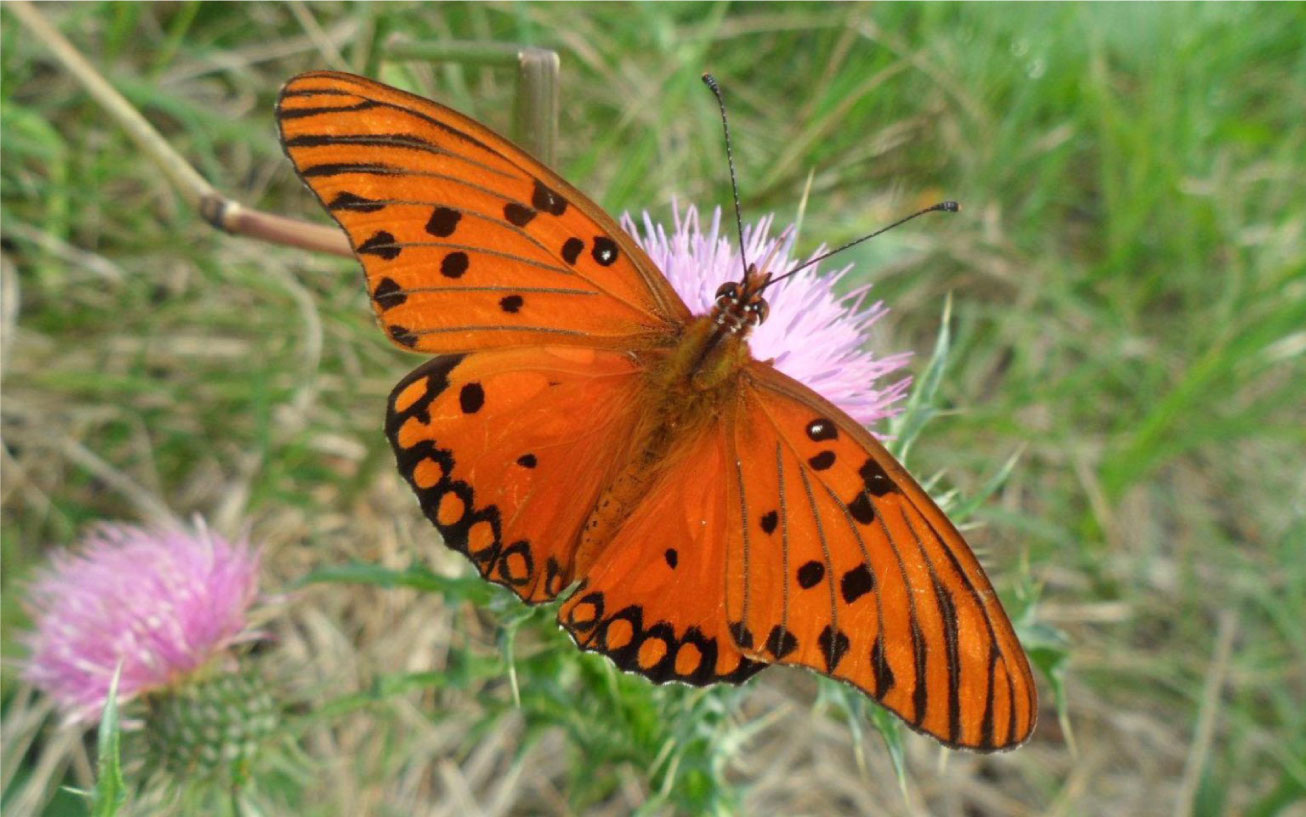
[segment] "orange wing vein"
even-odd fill
[[[686,306],[640,248],[601,208],[526,152],[484,126],[442,105],[358,76],[333,72],[312,72],[293,78],[283,89],[277,105],[282,144],[301,177],[346,232],[364,268],[374,311],[391,340],[404,348],[442,354],[513,345],[576,345],[629,350],[662,344],[690,316]]]
[[[859,687],[912,726],[951,746],[987,751],[1012,748],[1030,737],[1036,718],[1036,690],[1027,660],[984,570],[962,537],[926,493],[867,431],[828,401],[768,365],[754,362],[747,369],[731,431],[733,472],[727,480],[734,521],[728,541],[726,607],[733,638],[747,656],[759,660],[802,665]]]

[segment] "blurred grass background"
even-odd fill
[[[949,753],[909,735],[905,793],[878,739],[855,740],[843,698],[799,671],[771,671],[737,692],[658,689],[574,652],[549,619],[466,580],[441,583],[444,592],[323,585],[290,596],[277,611],[263,663],[313,711],[301,736],[308,760],[273,793],[281,811],[308,814],[932,813],[937,814],[1306,814],[1306,24],[1306,6],[1286,5],[347,5],[91,3],[40,8],[215,186],[255,207],[323,220],[279,151],[272,114],[279,84],[306,68],[350,68],[427,92],[499,128],[508,125],[514,92],[511,71],[385,63],[383,43],[395,31],[416,40],[490,40],[557,48],[563,60],[560,171],[612,211],[648,209],[666,220],[672,195],[705,207],[729,202],[716,109],[698,74],[714,71],[728,94],[746,214],[792,219],[810,175],[804,244],[845,241],[939,197],[962,201],[960,216],[932,217],[858,247],[845,257],[893,309],[877,336],[877,351],[930,350],[946,293],[953,294],[955,346],[939,397],[948,408],[912,448],[912,469],[972,495],[1017,451],[1022,456],[998,495],[977,509],[971,532],[1011,610],[1029,609],[1024,625],[1064,632],[1073,752],[1048,696],[1033,743],[1001,757]],[[59,729],[42,703],[13,678],[22,581],[49,546],[67,544],[93,519],[144,519],[155,502],[264,543],[272,590],[317,568],[354,560],[465,577],[459,558],[443,550],[395,474],[380,428],[385,394],[416,361],[390,349],[373,326],[355,264],[217,234],[181,205],[154,168],[7,11],[0,11],[3,274],[3,805],[73,815],[81,806],[54,786],[87,783],[87,743]]]

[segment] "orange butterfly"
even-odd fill
[[[282,142],[300,175],[346,232],[364,268],[375,313],[391,340],[403,348],[437,355],[403,379],[391,394],[386,427],[402,472],[447,544],[467,556],[485,578],[509,588],[530,604],[548,602],[578,581],[560,608],[559,621],[579,645],[657,682],[740,682],[773,663],[802,665],[859,687],[915,728],[951,746],[982,750],[1009,749],[1028,739],[1036,719],[1036,691],[1027,659],[981,566],[955,527],[874,437],[831,402],[750,354],[747,336],[767,315],[761,290],[772,276],[753,267],[741,282],[721,285],[712,314],[694,316],[641,248],[592,201],[528,154],[479,123],[432,101],[348,73],[314,72],[290,80],[277,103]]]

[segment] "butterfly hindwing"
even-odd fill
[[[579,531],[610,473],[620,461],[635,420],[640,370],[630,357],[606,351],[571,347],[523,347],[435,357],[404,378],[391,394],[386,426],[401,472],[417,494],[423,511],[443,535],[446,544],[467,556],[485,578],[508,587],[530,603],[549,601],[573,581],[572,560]]]
[[[1035,723],[1035,689],[1027,660],[985,574],[961,536],[923,490],[869,433],[822,397],[763,363],[748,366],[732,434],[734,472],[727,481],[735,521],[728,543],[726,605],[735,638],[746,654],[762,660],[803,665],[861,688],[915,728],[953,746],[982,750],[1011,748],[1027,739]]]
[[[290,80],[277,103],[282,142],[301,177],[345,231],[366,272],[368,291],[378,318],[392,342],[409,349],[438,354],[512,345],[575,345],[628,349],[642,348],[667,336],[670,329],[690,316],[687,308],[645,254],[602,209],[527,153],[480,124],[442,105],[358,76],[334,72],[312,72]]]
[[[698,685],[724,681],[737,684],[760,671],[767,664],[746,658],[730,639],[721,599],[724,555],[722,544],[730,521],[722,488],[726,443],[721,424],[714,423],[693,438],[682,441],[668,459],[679,465],[662,470],[593,565],[580,565],[582,584],[559,610],[559,621],[582,649],[604,653],[624,670],[639,673],[658,683],[674,681]]]

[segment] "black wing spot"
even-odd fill
[[[400,254],[401,248],[395,245],[395,237],[387,231],[379,231],[357,247],[355,251],[359,254],[372,254],[387,260],[392,260]]]
[[[484,403],[485,399],[485,395],[484,390],[480,383],[475,382],[465,384],[460,391],[459,398],[460,407],[465,414],[473,414],[480,410]]]
[[[641,605],[629,605],[604,620],[600,630],[598,631],[599,641],[598,649],[610,657],[620,667],[624,669],[637,670],[636,656],[646,635],[643,619],[643,609]],[[609,633],[613,624],[618,621],[625,621],[630,627],[630,638],[615,646],[609,646]]]
[[[466,482],[444,480],[432,489],[419,493],[419,500],[424,513],[442,535],[447,546],[461,553],[468,554],[468,532],[473,521],[474,491]],[[448,513],[441,515],[441,507],[445,505]]]
[[[528,469],[532,469],[536,467],[537,463],[537,459],[535,455],[530,452],[519,457],[516,461],[518,465]]]
[[[417,335],[407,328],[397,325],[391,325],[387,327],[387,332],[394,341],[404,346],[411,348],[415,347],[418,339]]]
[[[510,584],[517,587],[523,586],[529,582],[534,571],[533,560],[529,544],[525,541],[518,541],[501,552],[496,561],[496,566],[501,577]]]
[[[426,226],[426,231],[436,237],[448,237],[454,233],[461,218],[461,212],[448,207],[440,206],[434,210]]]
[[[501,528],[499,508],[495,505],[491,504],[482,509],[474,511],[474,519],[469,520],[467,554],[475,561],[488,561],[495,558],[500,554],[501,542]],[[479,525],[487,525],[491,533],[487,544],[483,539],[475,544],[472,540],[471,533]],[[520,543],[528,547],[524,541]],[[481,546],[474,548],[477,543]]]
[[[604,621],[598,633],[598,649],[617,660],[618,655],[628,659],[631,645],[638,645],[642,635],[642,627],[643,611],[641,606],[631,605]],[[618,643],[614,643],[614,633],[621,633],[620,629],[615,631],[612,626],[618,622],[625,622],[630,628],[624,639],[617,637]]]
[[[520,310],[524,302],[523,296],[515,294],[501,298],[499,302],[500,307],[504,312],[516,314]]]
[[[769,633],[766,643],[766,649],[777,659],[781,659],[796,649],[798,645],[797,639],[795,635],[780,625],[776,625]]]
[[[881,699],[894,686],[895,680],[894,674],[887,661],[884,652],[882,635],[877,637],[872,647],[870,658],[875,684],[874,696]]]
[[[827,450],[819,453],[808,459],[809,466],[817,471],[821,471],[826,470],[833,466],[836,460],[835,452]]]
[[[572,237],[566,240],[563,245],[561,250],[561,254],[564,260],[570,265],[574,266],[580,254],[584,248],[584,243],[580,238]]]
[[[762,516],[760,520],[760,524],[763,531],[768,534],[773,533],[778,524],[778,514],[776,510],[771,510]]]
[[[618,245],[610,238],[606,236],[596,236],[593,243],[593,247],[591,254],[596,263],[604,267],[611,266],[618,258],[619,254]]]
[[[531,221],[537,215],[537,211],[520,203],[514,202],[510,202],[504,206],[504,217],[511,223],[519,227],[523,227]]]
[[[668,622],[659,622],[646,630],[639,642],[638,647],[632,654],[633,660],[631,668],[659,684],[671,679],[674,675],[674,660],[679,643],[675,636],[673,626]],[[648,666],[641,660],[644,646],[651,641],[662,641],[663,654]]]
[[[462,251],[456,251],[447,254],[442,260],[440,270],[441,274],[445,277],[456,279],[460,277],[467,271],[469,264],[469,259],[466,253]]]
[[[889,477],[878,462],[873,458],[868,458],[858,472],[862,478],[867,492],[874,496],[881,496],[897,490],[897,486]]]
[[[840,583],[842,596],[846,604],[850,604],[875,589],[875,584],[873,575],[865,564],[860,564],[843,575]]]
[[[818,642],[826,662],[826,673],[833,673],[839,662],[849,649],[850,643],[849,637],[843,631],[835,631],[831,625],[827,625],[818,637]]]
[[[389,437],[394,440],[399,429],[408,418],[415,416],[425,423],[429,421],[429,404],[449,387],[449,373],[464,359],[464,355],[445,355],[433,358],[420,366],[404,378],[392,391],[388,404],[389,413],[387,419],[386,430]],[[425,389],[422,395],[402,410],[397,409],[396,404],[399,397],[412,383],[425,379]],[[415,459],[406,466],[401,462],[401,469],[406,473],[411,472]],[[417,459],[427,455],[423,452]],[[452,460],[446,465],[452,467]],[[396,454],[402,453],[396,448]]]
[[[742,621],[736,621],[729,624],[730,633],[736,644],[743,649],[752,649],[754,642],[753,634],[745,625]]]
[[[831,419],[823,417],[818,417],[809,422],[806,428],[806,433],[811,440],[818,442],[830,440],[834,440],[838,438],[838,431],[835,424]]]
[[[851,502],[847,503],[847,508],[852,517],[858,522],[864,525],[869,525],[875,520],[875,512],[874,507],[865,491],[860,491],[857,495]]]
[[[673,548],[670,548],[665,551],[664,556],[666,562],[670,568],[675,569],[678,564],[678,554],[677,550]]]
[[[538,210],[550,213],[555,216],[560,216],[566,211],[568,204],[567,200],[537,180],[534,189],[532,197],[532,205]]]
[[[549,556],[546,562],[546,567],[545,592],[547,596],[554,597],[562,590],[562,571],[561,566],[555,557]]]
[[[809,589],[819,584],[824,577],[825,573],[825,567],[820,561],[812,560],[802,565],[797,571],[796,578],[799,585],[804,589]]]
[[[594,591],[581,598],[568,612],[568,627],[583,632],[593,629],[603,618],[604,606],[604,597],[602,592]]]
[[[406,296],[397,282],[387,276],[376,286],[372,296],[375,302],[385,311],[406,302]]]

